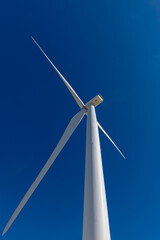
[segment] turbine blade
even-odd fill
[[[100,122],[97,122],[98,126],[107,137],[112,143],[122,156],[125,160],[126,158],[125,157],[116,145],[110,137],[105,131],[99,123]]]
[[[76,93],[74,90],[67,81],[62,75],[52,62],[42,49],[33,37],[31,37],[32,39],[44,55],[56,71],[61,78],[64,83],[72,95],[79,106],[81,108],[83,108],[85,106],[83,102],[80,98]]]
[[[85,113],[85,109],[83,109],[75,115],[71,120],[64,133],[56,147],[52,154],[35,180],[25,195],[16,209],[11,217],[4,230],[2,234],[2,236],[5,234],[12,224],[18,215],[37,187],[49,169],[55,160],[58,155],[61,151],[71,136],[74,131],[81,121]]]

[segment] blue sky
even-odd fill
[[[100,137],[111,234],[111,239],[136,240],[160,239],[159,225],[160,207],[160,179],[159,175],[160,161],[160,149],[159,145],[160,127],[160,112],[159,108],[160,96],[160,4],[158,0],[135,0],[79,1],[63,0],[53,1],[18,0],[0,2],[0,21],[1,31],[0,44],[1,48],[0,59],[0,100],[1,106],[0,133],[0,231],[2,232],[7,222],[23,196],[51,154],[72,116],[78,112],[79,108],[62,82],[30,37],[32,35],[38,42],[85,103],[99,93],[104,97],[104,101],[96,110],[98,120],[126,156],[127,160],[123,159],[104,135],[100,131]],[[29,239],[82,239],[83,204],[86,118],[81,123],[15,222],[3,238],[8,240]]]

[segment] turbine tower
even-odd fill
[[[85,178],[84,202],[83,225],[83,240],[111,240],[110,235],[108,214],[104,180],[101,153],[99,137],[98,126],[102,131],[108,138],[123,157],[125,157],[102,127],[97,121],[96,116],[95,107],[99,105],[103,100],[102,96],[98,95],[87,103],[85,105],[79,97],[74,90],[58,70],[32,36],[33,40],[61,78],[64,83],[72,95],[79,106],[81,110],[72,118],[60,140],[49,159],[48,160],[31,186],[23,198],[11,217],[4,230],[2,236],[6,233],[22,209],[45,175],[69,139],[74,131],[77,127],[85,115],[87,115],[87,123],[86,146]]]

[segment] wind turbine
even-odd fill
[[[7,224],[2,234],[2,236],[5,234],[12,224],[41,181],[65,145],[85,115],[87,115],[86,157],[85,170],[85,183],[84,202],[83,225],[83,240],[110,240],[110,235],[108,214],[105,189],[103,171],[101,155],[100,143],[99,139],[98,126],[102,131],[112,143],[122,156],[125,158],[123,154],[102,127],[97,121],[96,116],[95,107],[99,105],[103,100],[102,96],[98,95],[85,104],[83,102],[70,85],[58,70],[32,36],[33,40],[38,47],[56,71],[72,95],[79,106],[81,110],[72,118],[67,127],[65,131],[57,145],[52,154],[29,189],[14,212]]]

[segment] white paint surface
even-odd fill
[[[86,155],[85,178],[85,182],[84,205],[83,228],[83,240],[110,240],[110,235],[108,215],[106,199],[103,171],[100,145],[98,129],[96,115],[94,106],[90,105],[89,107],[87,123],[87,130],[86,151]]]

